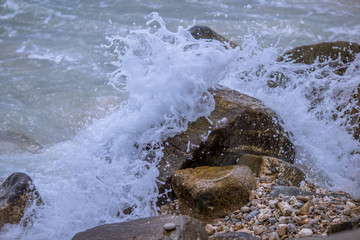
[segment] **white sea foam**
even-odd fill
[[[123,108],[101,120],[96,121],[91,127],[80,132],[73,140],[55,145],[41,154],[32,156],[28,161],[26,172],[37,172],[32,177],[46,204],[36,211],[38,218],[22,237],[26,239],[36,239],[49,238],[57,239],[68,238],[77,232],[100,224],[148,216],[156,214],[155,205],[158,193],[156,183],[158,172],[156,165],[162,154],[159,144],[168,137],[186,129],[188,121],[192,121],[203,115],[208,115],[214,107],[214,101],[208,89],[215,86],[229,64],[237,56],[239,49],[228,51],[218,42],[199,41],[192,38],[188,31],[180,26],[176,33],[168,31],[162,19],[156,14],[152,14],[148,23],[150,28],[131,32],[129,36],[111,36],[107,47],[116,53],[121,66],[114,74],[112,80],[114,84],[125,79],[129,98]],[[7,226],[5,236],[12,237],[18,234],[18,226]],[[145,159],[149,151],[153,151],[154,159]],[[129,208],[133,210],[130,215],[125,215],[122,211]],[[151,150],[144,150],[148,146]],[[12,168],[11,164],[6,167]]]

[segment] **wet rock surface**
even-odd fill
[[[194,217],[203,221],[210,220],[217,217],[222,217],[233,211],[239,206],[244,205],[249,201],[250,191],[256,189],[256,182],[252,172],[248,167],[244,166],[230,165],[232,166],[216,167],[198,167],[194,169],[188,168],[190,169],[176,170],[172,176],[172,183],[173,189],[179,200],[180,212]]]
[[[216,40],[228,45],[233,48],[236,48],[238,45],[228,40],[219,34],[214,31],[210,28],[206,26],[195,26],[189,29],[189,30],[192,35],[195,39],[203,39]]]
[[[257,177],[269,177],[271,178],[276,176],[277,180],[283,181],[285,184],[299,186],[301,182],[305,179],[305,175],[300,169],[293,165],[281,160],[277,158],[265,156],[260,156],[249,154],[244,154],[238,159],[237,164],[240,165],[245,165],[249,167]]]
[[[36,189],[33,185],[30,177],[23,173],[17,172],[12,174],[1,184],[0,189],[0,229],[5,223],[15,224],[19,224],[24,215],[26,208],[31,205],[34,201],[38,205],[43,204],[39,194]]]
[[[214,91],[215,108],[208,118],[202,117],[196,121],[189,124],[188,129],[172,138],[168,139],[164,142],[163,149],[164,156],[159,164],[160,175],[158,179],[166,184],[160,184],[159,189],[160,193],[165,192],[165,189],[170,189],[170,176],[175,170],[200,166],[220,166],[235,165],[240,157],[246,153],[257,155],[275,157],[281,159],[286,162],[293,163],[295,152],[288,133],[284,129],[281,121],[274,111],[268,108],[259,100],[229,89],[220,87]],[[160,205],[167,202],[165,197],[159,200]],[[175,198],[170,193],[169,198]]]
[[[201,222],[188,216],[184,216],[180,215],[176,216],[166,215],[161,215],[161,216],[145,218],[135,220],[127,222],[102,225],[76,234],[72,239],[75,240],[98,240],[102,239],[111,240],[127,240],[131,239],[142,240],[154,239],[159,240],[191,240],[195,239],[204,240],[209,238]],[[176,226],[168,229],[163,228],[167,225]]]

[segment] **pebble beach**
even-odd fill
[[[288,239],[307,237],[324,237],[337,231],[342,231],[343,225],[352,221],[359,221],[360,207],[360,202],[352,198],[348,193],[342,192],[334,192],[328,191],[309,182],[303,182],[299,188],[285,186],[281,181],[264,177],[257,178],[257,189],[252,191],[249,198],[249,203],[243,206],[223,218],[218,218],[209,223],[204,224],[206,230],[209,236],[231,232],[244,232],[263,240]],[[171,214],[180,215],[177,199],[167,204],[160,207],[158,213],[161,215]],[[299,191],[288,191],[284,194],[284,189],[301,190]],[[276,189],[283,189],[279,191],[273,191]]]

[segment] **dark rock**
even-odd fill
[[[170,177],[173,172],[178,169],[201,166],[224,166],[237,164],[237,159],[246,153],[268,156],[279,158],[287,162],[293,163],[295,154],[294,147],[290,140],[288,133],[284,131],[281,121],[274,111],[268,108],[259,100],[229,89],[223,88],[219,88],[213,91],[215,102],[215,108],[208,118],[202,117],[194,122],[190,123],[186,131],[166,140],[163,145],[163,151],[164,155],[158,166],[160,174],[158,179],[166,184],[159,184],[159,189],[160,193],[165,192],[165,189],[170,189]],[[166,202],[166,199],[162,199],[158,203]]]
[[[339,232],[350,230],[352,230],[356,229],[360,227],[360,215],[358,215],[358,216],[347,222],[341,223],[336,223],[330,224],[329,233],[329,234],[333,234]]]
[[[152,217],[134,220],[128,222],[108,224],[96,227],[76,234],[71,240],[127,240],[131,239],[142,240],[154,239],[155,240],[191,240],[195,239],[204,240],[209,239],[203,225],[199,221],[188,216],[183,216],[161,215],[163,216]],[[177,226],[174,230],[168,231],[164,229],[164,225],[168,223],[173,223]]]
[[[313,64],[317,59],[320,63],[331,60],[336,62],[332,63],[334,68],[336,68],[336,73],[342,76],[345,72],[347,67],[346,64],[354,61],[356,54],[360,52],[360,46],[356,43],[342,41],[336,42],[327,42],[310,45],[301,46],[293,49],[283,54],[277,61],[293,61],[296,63]]]
[[[233,48],[236,48],[238,45],[228,40],[219,34],[214,31],[210,28],[206,26],[194,26],[188,30],[190,31],[190,32],[195,39],[205,39],[216,40],[228,45]]]
[[[214,240],[259,240],[260,238],[255,237],[250,234],[243,232],[231,232],[227,233],[217,233],[209,237],[209,239]]]
[[[216,167],[198,167],[194,169],[184,169],[175,171],[172,177],[172,186],[179,200],[179,208],[182,213],[192,216],[205,222],[218,217],[224,217],[247,203],[249,198],[250,191],[256,188],[256,181],[250,169],[246,166],[242,166],[230,165],[232,166]]]
[[[264,176],[283,181],[287,184],[292,185],[299,186],[301,181],[305,180],[305,175],[300,169],[293,165],[276,158],[272,157],[252,155],[253,154],[245,154],[240,157],[238,161],[238,165],[245,165],[249,167],[254,173],[256,177]]]
[[[27,174],[17,172],[12,174],[1,184],[0,189],[0,229],[5,223],[15,224],[19,224],[24,215],[25,209],[30,206],[35,200],[37,205],[43,204],[38,192],[32,182],[31,178]]]

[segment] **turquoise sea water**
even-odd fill
[[[309,74],[298,74],[308,66],[276,62],[277,57],[283,52],[297,46],[327,41],[345,40],[360,43],[360,2],[347,0],[337,1],[195,1],[32,1],[0,0],[0,177],[4,178],[16,171],[27,172],[33,179],[46,205],[40,209],[33,207],[38,217],[26,230],[14,225],[6,225],[0,237],[6,239],[70,239],[75,233],[100,224],[138,218],[155,214],[157,162],[162,152],[155,152],[157,158],[151,163],[143,161],[144,152],[138,150],[149,143],[155,144],[185,129],[188,122],[210,113],[213,108],[213,100],[206,90],[220,83],[260,99],[277,112],[284,121],[286,129],[292,132],[297,152],[296,164],[309,167],[308,173],[312,180],[327,188],[345,190],[359,197],[359,158],[359,143],[348,134],[341,119],[333,120],[333,113],[337,106],[348,101],[352,92],[360,82],[359,71],[360,61],[359,57],[350,66],[345,76],[341,77],[331,74],[324,78],[319,78],[321,68]],[[217,42],[198,41],[192,38],[186,30],[195,24],[208,26],[242,47],[227,51]],[[272,72],[281,72],[290,77],[286,87],[270,88],[267,83]],[[135,208],[131,215],[117,214],[128,207]],[[323,90],[316,97],[310,95],[314,88]],[[322,100],[314,106],[314,97]]]

